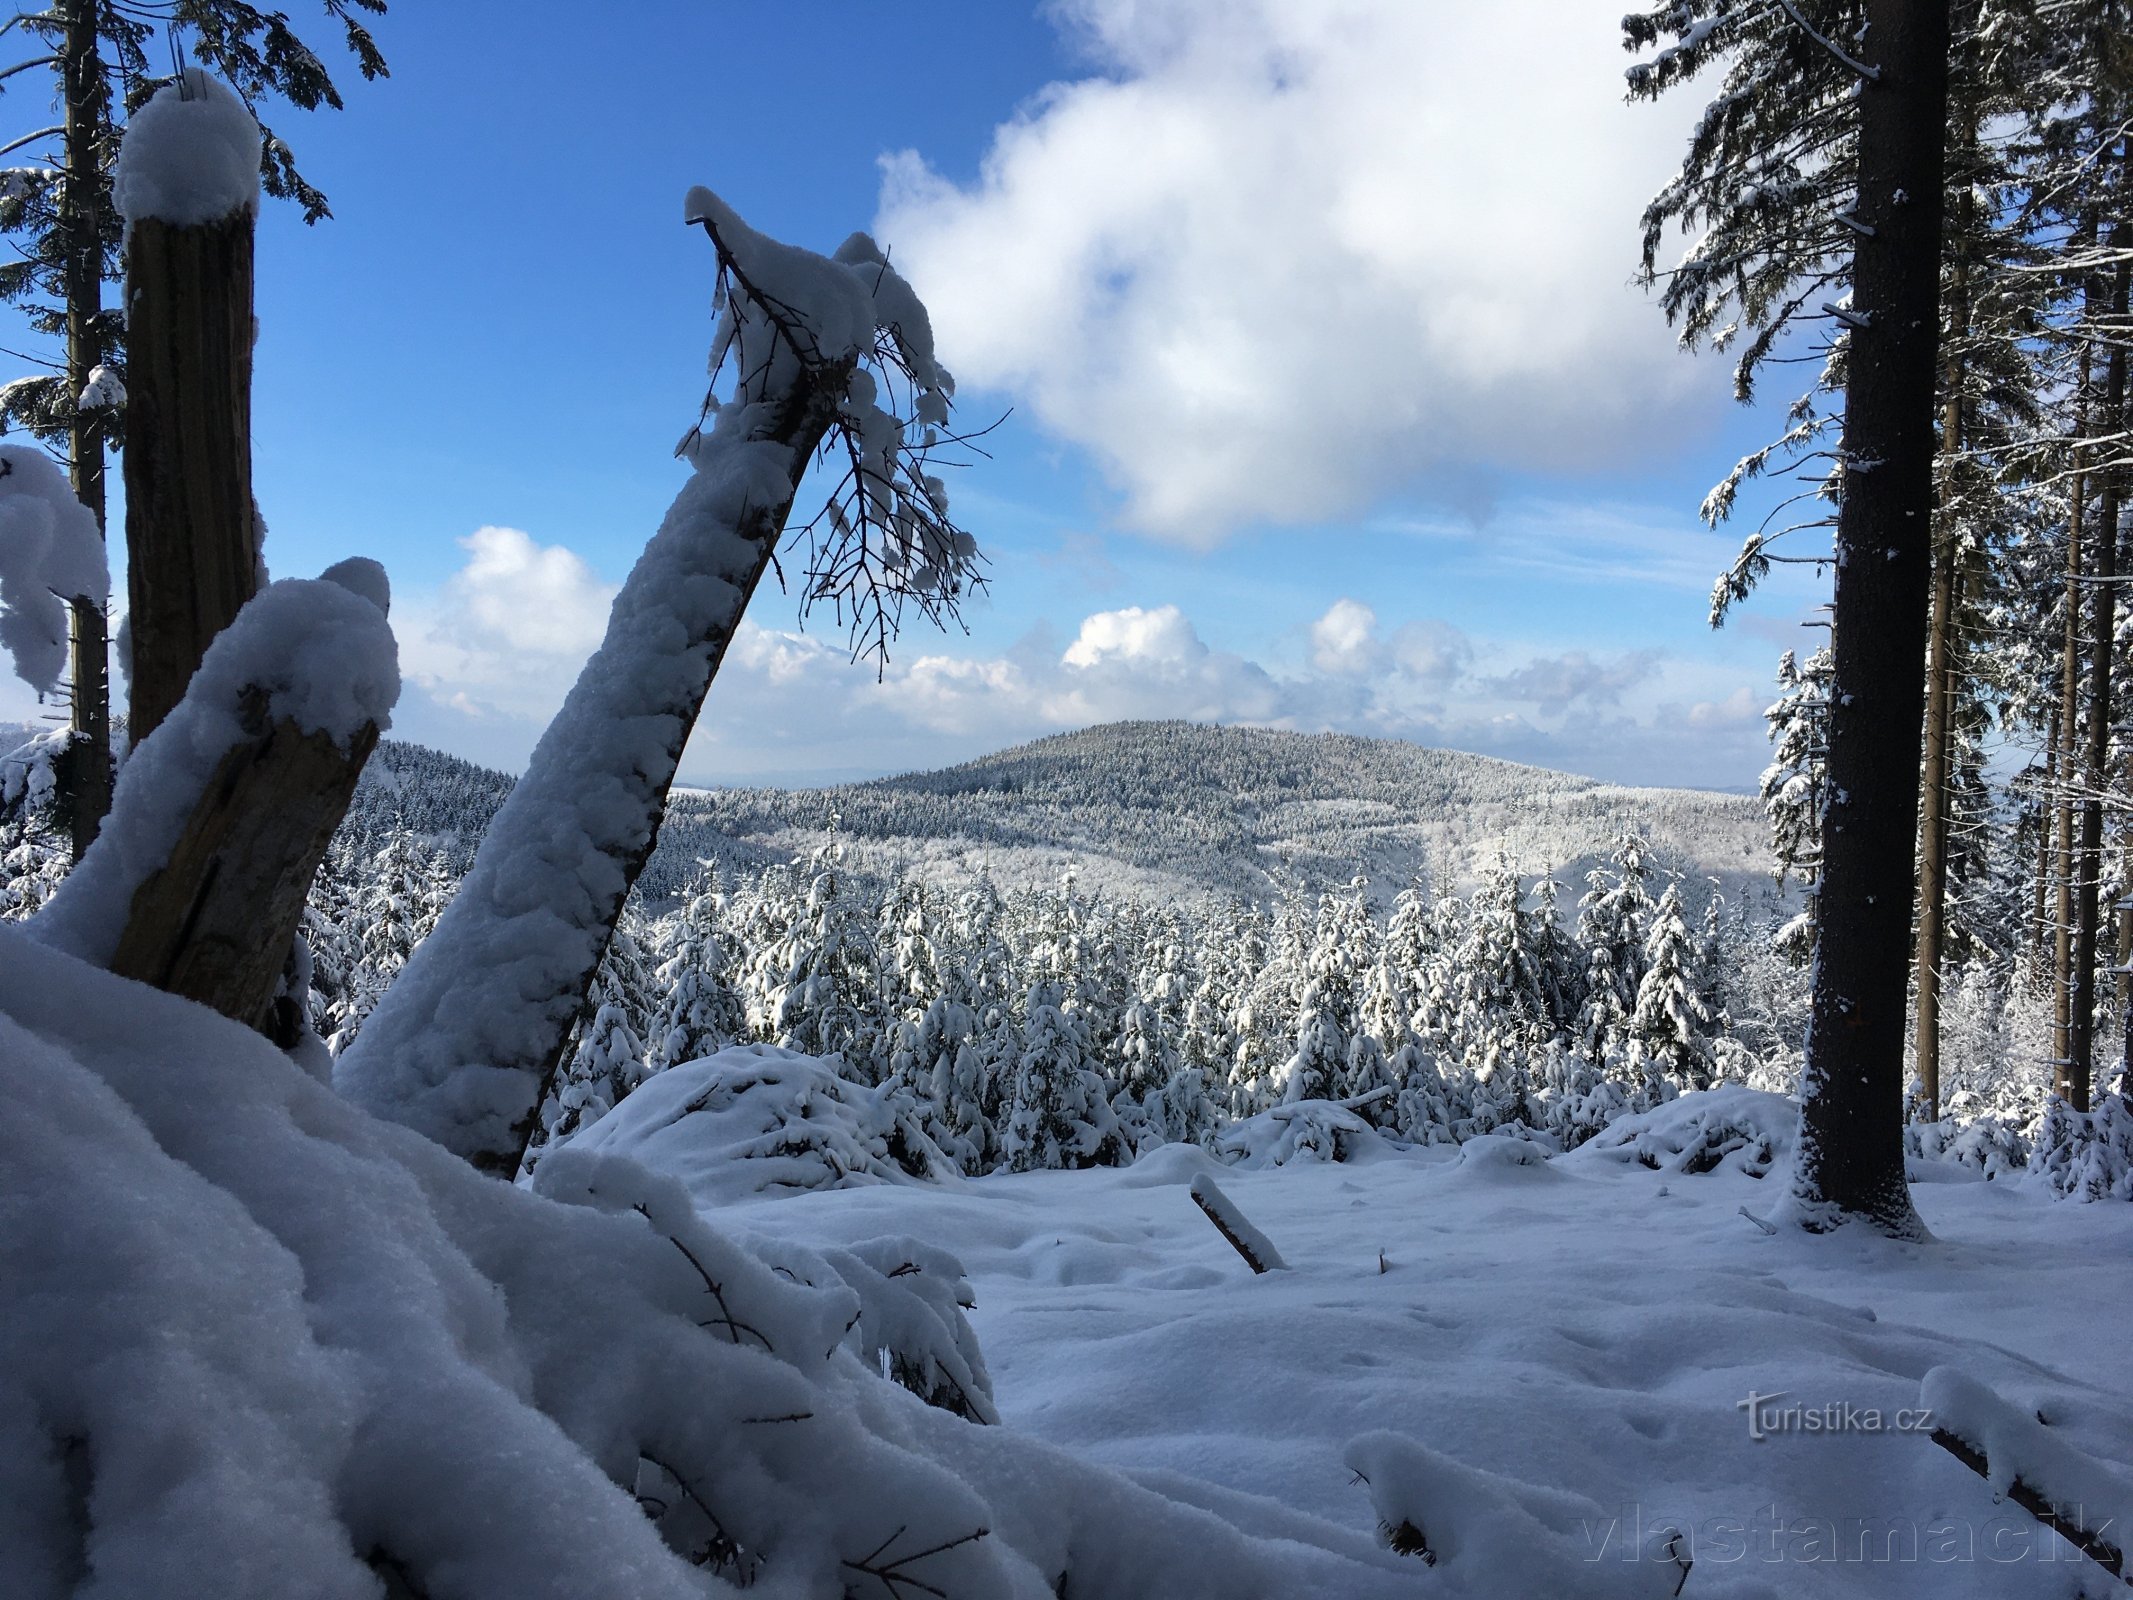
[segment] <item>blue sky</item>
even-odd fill
[[[802,782],[932,766],[1091,719],[1178,715],[1407,736],[1631,782],[1748,786],[1761,767],[1772,664],[1823,595],[1809,577],[1786,573],[1719,634],[1703,621],[1710,579],[1738,542],[1695,521],[1702,492],[1773,420],[1729,403],[1723,359],[1677,355],[1658,311],[1632,284],[1638,204],[1666,177],[1694,106],[1623,106],[1613,10],[1578,0],[1510,0],[1484,11],[1437,0],[939,0],[924,5],[640,3],[610,14],[522,0],[404,1],[376,28],[394,76],[369,86],[344,73],[348,110],[277,121],[337,218],[312,230],[271,202],[261,224],[255,465],[274,571],[302,575],[358,552],[388,564],[407,680],[397,731],[505,767],[520,762],[604,624],[606,602],[681,480],[670,450],[701,400],[712,264],[704,239],[679,223],[685,189],[706,182],[766,232],[827,250],[853,227],[873,227],[931,304],[966,422],[1013,413],[952,491],[993,566],[966,635],[909,635],[880,683],[828,633],[800,634],[793,600],[766,589],[711,698],[682,775],[693,782]],[[44,108],[12,93],[0,109],[27,126]]]

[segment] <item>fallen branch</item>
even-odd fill
[[[1248,1221],[1224,1192],[1204,1174],[1193,1179],[1190,1191],[1191,1198],[1256,1274],[1285,1269],[1286,1264],[1270,1241]]]
[[[2121,1582],[2133,1584],[2126,1571],[2123,1552],[2076,1521],[2061,1514],[2045,1495],[2018,1477],[2013,1478],[2003,1496],[2053,1530]],[[1930,1439],[1981,1478],[1992,1481],[1987,1454],[1947,1429],[1935,1427]]]

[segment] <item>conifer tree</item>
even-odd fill
[[[1712,1079],[1707,1037],[1716,1020],[1701,991],[1700,970],[1704,964],[1687,922],[1679,882],[1669,884],[1654,915],[1646,944],[1646,969],[1640,984],[1631,1027],[1659,1081],[1653,1085],[1652,1098],[1667,1099],[1683,1090],[1706,1088]]]
[[[743,1003],[729,981],[730,950],[721,926],[727,903],[719,885],[716,867],[709,867],[675,921],[669,953],[656,972],[662,993],[647,1031],[647,1070],[652,1072],[709,1055],[744,1038],[746,1025]]]
[[[1779,930],[1775,942],[1788,959],[1803,966],[1813,950],[1815,894],[1821,859],[1821,812],[1826,789],[1827,716],[1831,653],[1826,646],[1815,650],[1803,665],[1791,650],[1783,653],[1778,667],[1779,697],[1764,713],[1773,747],[1772,758],[1760,778],[1759,792],[1770,826],[1775,881],[1781,888],[1788,877],[1796,877],[1807,889],[1806,907]]]
[[[172,0],[167,7],[149,8],[95,0],[55,0],[42,10],[17,11],[8,23],[42,51],[6,68],[0,79],[19,96],[30,81],[19,74],[48,69],[62,120],[12,137],[6,150],[34,149],[40,164],[12,168],[0,188],[0,232],[15,244],[15,259],[0,265],[0,299],[19,308],[35,331],[65,343],[46,373],[0,384],[0,429],[22,426],[67,463],[76,494],[104,525],[106,451],[118,444],[124,392],[125,318],[105,306],[102,286],[119,278],[120,222],[111,198],[112,175],[125,118],[157,88],[158,35],[240,93],[255,117],[276,97],[304,111],[343,103],[322,60],[293,33],[285,15],[233,0]],[[102,606],[77,602],[72,607],[69,673],[72,739],[64,774],[66,807],[77,859],[93,838],[111,799],[108,634]],[[286,143],[263,121],[262,184],[269,195],[294,199],[312,223],[329,214],[325,196],[303,178]],[[324,0],[363,78],[385,76],[386,64],[358,14],[385,12],[385,0]]]

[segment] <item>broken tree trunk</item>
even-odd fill
[[[325,581],[289,581],[266,588],[219,638],[162,729],[135,748],[119,777],[112,810],[96,842],[30,926],[41,943],[199,1003],[291,1043],[291,1029],[275,1025],[276,998],[312,879],[399,692],[397,656],[385,614],[383,572],[370,562],[348,562],[334,568]]]
[[[315,873],[352,797],[364,763],[377,742],[378,728],[369,724],[342,749],[329,734],[301,731],[292,720],[268,721],[266,694],[254,690],[241,711],[246,737],[226,753],[204,789],[165,865],[142,881],[133,898],[110,970],[201,1003],[290,1045],[296,1040],[287,1018],[277,1019],[275,1002],[288,952],[296,935]]]
[[[253,337],[254,213],[245,205],[216,221],[185,227],[148,217],[132,221],[126,246],[129,359],[124,461],[131,639],[129,731],[136,744],[147,737],[180,700],[208,645],[259,587],[258,525],[251,487],[250,400]]]

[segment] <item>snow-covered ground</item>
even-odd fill
[[[1623,1560],[1684,1529],[1695,1561],[1684,1595],[2065,1596],[2110,1592],[2109,1579],[1917,1431],[1892,1431],[1931,1368],[1951,1365],[2042,1417],[2122,1484],[2133,1483],[2133,1392],[2119,1338],[2133,1323],[2133,1207],[2055,1204],[2000,1182],[1915,1184],[1931,1244],[1764,1232],[1739,1211],[1766,1212],[1782,1179],[1655,1171],[1590,1150],[1534,1165],[1491,1138],[1467,1146],[1246,1173],[1174,1145],[1125,1170],[995,1176],[950,1187],[880,1186],[749,1201],[724,1213],[749,1228],[821,1243],[906,1233],[952,1249],[973,1281],[978,1330],[1005,1425],[1122,1469],[1269,1533],[1302,1516],[1368,1534],[1378,1517],[1343,1457],[1358,1435],[1387,1429],[1469,1465],[1592,1501],[1565,1529],[1605,1593]],[[1272,1240],[1291,1268],[1256,1278],[1188,1199],[1191,1178],[1206,1170]],[[1885,1432],[1807,1430],[1831,1407],[1878,1412]]]

